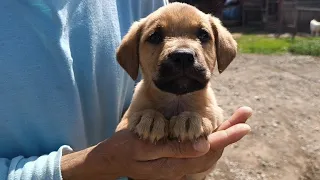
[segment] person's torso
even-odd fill
[[[45,154],[57,149],[62,145],[69,145],[75,150],[84,148],[110,136],[113,132],[121,115],[124,105],[130,101],[134,83],[116,62],[115,51],[120,42],[121,38],[127,31],[135,17],[132,15],[136,12],[129,12],[131,5],[123,6],[128,1],[104,0],[91,1],[87,0],[76,0],[72,1],[62,0],[53,1],[45,0],[41,1],[23,0],[5,0],[0,7],[0,148],[0,156],[9,158],[18,155],[30,156]]]

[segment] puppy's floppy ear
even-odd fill
[[[121,66],[130,76],[133,80],[136,80],[138,75],[139,67],[139,44],[141,33],[141,21],[136,21],[138,22],[134,22],[130,28],[128,33],[126,34],[121,42],[121,43],[117,50],[117,60],[118,62]]]
[[[209,16],[210,20],[213,32],[214,32],[216,51],[216,55],[219,73],[221,73],[225,70],[235,57],[237,53],[237,43],[234,39],[231,34],[226,28],[222,26],[221,21],[217,18],[210,15]]]

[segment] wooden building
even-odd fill
[[[320,22],[320,0],[242,0],[242,25],[245,26],[254,20],[260,23],[266,30],[270,30],[280,32],[284,31],[295,32],[300,31],[309,32],[309,24],[312,19],[316,19]],[[250,16],[256,19],[249,18]]]
[[[241,20],[237,24],[244,26],[258,25],[266,30],[278,32],[284,32],[282,31],[293,32],[299,31],[308,32],[309,30],[309,24],[312,19],[316,19],[320,22],[320,0],[239,0],[241,5]],[[228,8],[224,6],[225,0],[170,0],[170,2],[176,2],[174,1],[184,2],[195,6],[206,13],[210,13],[215,15],[221,18],[223,8]]]

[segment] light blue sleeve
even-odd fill
[[[3,180],[7,179],[8,180],[34,180],[32,179],[41,180],[58,180],[62,179],[60,167],[60,162],[62,155],[72,152],[72,149],[68,146],[63,146],[57,151],[51,152],[50,154],[37,157],[33,156],[27,158],[20,156],[14,158],[10,160],[5,158],[0,158],[0,179]]]
[[[0,95],[1,99],[0,110],[0,180],[62,180],[60,165],[61,158],[64,154],[79,150],[98,142],[111,135],[122,111],[130,102],[134,84],[125,73],[116,66],[114,53],[116,47],[129,28],[131,23],[147,15],[158,8],[168,3],[167,0],[95,0],[4,0],[0,6]],[[104,81],[115,84],[115,87],[111,87]],[[94,99],[90,94],[94,88]],[[102,106],[101,112],[96,113]],[[87,70],[93,74],[86,74]],[[90,84],[94,80],[94,85]]]

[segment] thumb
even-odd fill
[[[213,133],[208,136],[208,142],[209,140],[211,150],[217,150],[222,149],[229,145],[238,141],[241,139],[251,131],[251,129],[249,125],[242,123],[241,124],[237,124],[232,126],[225,130],[221,130]]]
[[[251,131],[251,129],[249,125],[243,123],[239,123],[230,127],[225,130],[221,130],[213,133],[208,136],[208,141],[202,138],[197,141],[192,143],[191,141],[184,142],[172,141],[168,141],[160,144],[144,146],[143,154],[140,154],[137,160],[144,161],[148,161],[157,159],[162,158],[186,158],[199,157],[207,153],[210,149],[216,151],[224,148],[229,145],[238,141]]]

